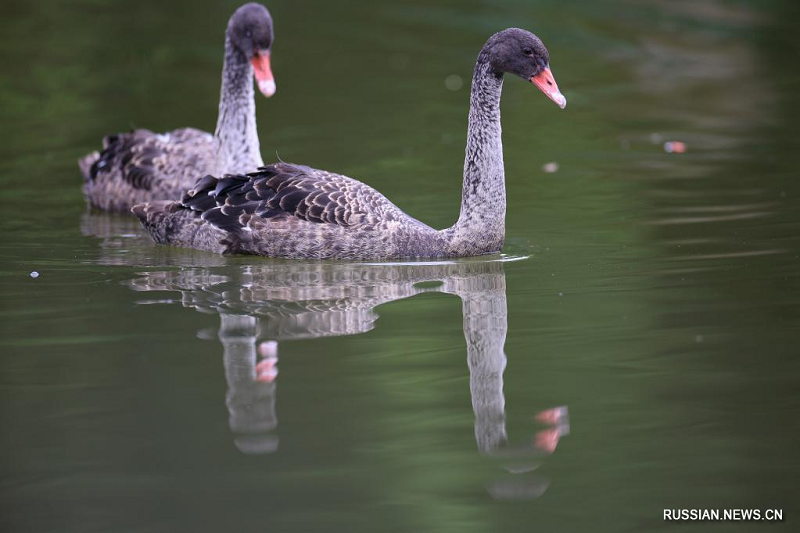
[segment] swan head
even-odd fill
[[[272,20],[269,12],[263,5],[256,3],[247,3],[238,8],[230,18],[227,29],[226,34],[233,45],[248,58],[252,65],[255,80],[260,90],[267,98],[275,93],[276,87],[270,64],[271,56],[271,49],[274,38]]]
[[[484,46],[483,51],[492,71],[499,76],[505,73],[513,74],[519,76],[535,85],[562,109],[566,107],[566,99],[559,90],[549,66],[549,55],[548,51],[540,39],[531,32],[517,28],[509,28],[493,35]]]

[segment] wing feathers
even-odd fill
[[[284,163],[276,163],[246,175],[228,175],[221,178],[206,176],[200,179],[183,197],[182,204],[187,208],[200,212],[203,219],[220,228],[230,231],[241,230],[254,215],[267,220],[281,215],[294,217],[313,223],[333,224],[346,227],[362,223],[375,213],[376,207],[393,207],[384,197],[364,184],[343,176],[315,170],[308,167]],[[371,220],[381,218],[373,216]]]
[[[127,183],[131,188],[150,191],[159,186],[159,182],[175,180],[203,164],[197,157],[205,157],[212,145],[212,137],[204,132],[190,128],[183,128],[160,136],[146,129],[138,129],[127,133],[106,136],[103,140],[103,150],[89,171],[89,181],[112,178]]]

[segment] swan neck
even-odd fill
[[[472,82],[463,178],[462,200],[459,218],[455,225],[449,229],[452,252],[461,255],[475,255],[496,252],[502,248],[505,232],[506,197],[501,133],[500,104],[503,80],[502,74],[494,73],[483,51],[477,61]]]
[[[218,120],[215,132],[215,136],[218,142],[218,155],[217,160],[219,173],[240,173],[249,172],[264,164],[261,158],[256,121],[253,82],[253,68],[246,55],[233,45],[230,39],[226,34],[225,47],[225,55],[223,68]]]

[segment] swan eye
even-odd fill
[[[525,56],[529,56],[529,57],[533,55],[533,51],[531,48],[527,47],[523,49],[523,53]]]

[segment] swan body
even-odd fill
[[[355,179],[325,171],[283,162],[261,167],[255,172],[218,178],[210,175],[201,179],[178,201],[145,203],[134,206],[133,211],[157,243],[189,247],[220,253],[241,253],[286,258],[362,260],[475,256],[499,252],[504,244],[506,200],[499,107],[504,73],[510,72],[532,81],[562,108],[567,104],[550,73],[548,52],[539,39],[526,30],[508,29],[493,35],[479,54],[472,81],[467,144],[465,158],[461,209],[458,221],[451,228],[436,230],[408,215],[373,188]]]
[[[89,205],[100,210],[126,212],[134,205],[145,201],[177,199],[194,184],[198,177],[208,173],[218,174],[249,171],[263,164],[261,157],[256,125],[254,95],[252,77],[256,78],[260,90],[268,97],[276,91],[270,67],[271,46],[273,41],[272,22],[268,11],[260,4],[250,3],[241,7],[232,15],[227,28],[218,121],[214,135],[191,127],[161,134],[144,129],[104,137],[102,151],[90,153],[78,161],[84,180],[83,191]]]

